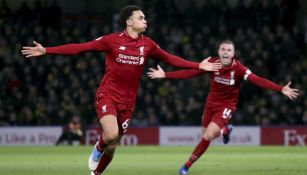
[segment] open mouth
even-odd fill
[[[224,59],[228,59],[230,57],[227,55],[223,55],[222,58]]]

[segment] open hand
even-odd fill
[[[206,71],[217,71],[222,68],[222,66],[220,62],[210,63],[209,60],[211,57],[209,57],[205,59],[199,64],[199,68]]]
[[[157,69],[151,68],[148,69],[151,71],[147,72],[148,77],[150,77],[152,79],[158,79],[165,78],[165,73],[163,69],[158,65],[157,64]]]
[[[297,98],[299,94],[299,90],[298,89],[290,88],[291,82],[288,82],[287,85],[285,85],[282,89],[282,93],[286,96],[291,100],[295,99]]]
[[[22,47],[21,53],[27,57],[25,58],[34,57],[35,57],[43,55],[46,53],[46,49],[39,43],[38,43],[35,41],[33,41],[34,46],[35,45],[34,47],[30,47],[26,46],[27,47]]]

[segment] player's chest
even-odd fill
[[[115,53],[119,53],[127,55],[140,56],[148,56],[149,50],[149,48],[146,42],[138,41],[117,41],[119,42],[114,42],[112,49],[112,52]]]
[[[144,64],[147,60],[149,52],[149,47],[143,42],[115,42],[112,48],[112,54],[115,62],[120,64],[137,65],[144,65]]]
[[[214,83],[219,84],[231,86],[236,85],[237,81],[238,83],[238,78],[235,70],[224,70],[216,72],[215,72],[211,74],[211,79]]]

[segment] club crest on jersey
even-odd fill
[[[218,73],[217,75],[215,71],[214,75],[215,75],[213,79],[214,79],[214,81],[221,84],[230,85],[235,85],[235,71],[232,71],[228,73],[230,74],[230,75],[226,77],[220,77]]]
[[[144,46],[142,46],[138,49],[140,49],[140,55],[144,55]]]
[[[232,70],[230,73],[230,78],[233,79],[235,74],[234,70],[233,72]]]
[[[145,64],[144,63],[144,57],[141,57],[140,60],[139,65]]]
[[[234,85],[235,83],[234,77],[235,73],[235,71],[231,71],[230,74],[230,85]]]

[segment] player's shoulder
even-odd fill
[[[97,38],[96,40],[108,39],[112,39],[120,37],[123,35],[123,32],[114,32],[116,33],[112,33],[104,35],[103,35]]]
[[[124,32],[114,32],[116,33],[111,33],[104,36],[105,37],[113,39],[118,38],[123,38],[125,34]]]
[[[233,66],[237,67],[238,66],[244,66],[240,61],[239,59],[235,57],[236,58],[232,58],[234,59]]]
[[[234,60],[234,64],[233,68],[237,70],[244,71],[249,68],[247,68],[247,67],[242,64],[238,58],[235,58]]]
[[[140,39],[144,41],[143,42],[146,46],[150,46],[149,47],[154,49],[155,48],[160,48],[160,46],[153,40],[149,37],[145,35],[140,35]]]

